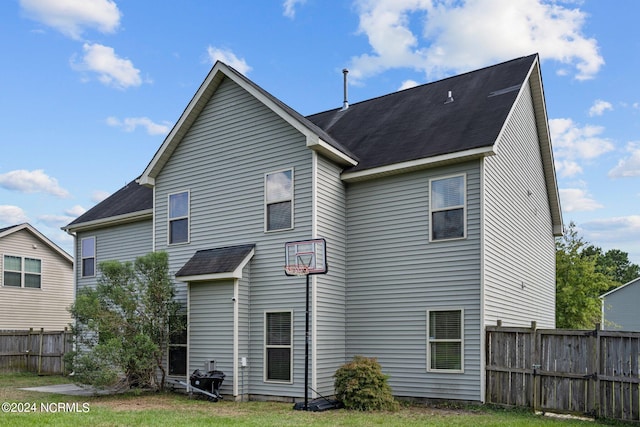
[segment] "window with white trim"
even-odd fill
[[[464,315],[462,309],[453,309],[449,310],[431,310],[427,311],[427,371],[463,372],[464,368],[464,348],[463,335]]]
[[[96,238],[94,236],[81,239],[81,277],[92,277],[96,275]]]
[[[265,174],[265,231],[287,230],[293,228],[293,196],[294,192],[293,181],[293,169],[281,171],[275,172]]]
[[[283,312],[265,312],[265,349],[264,364],[265,368],[264,377],[265,381],[292,383],[292,358],[293,354],[292,341],[292,311],[285,311]]]
[[[170,318],[170,335],[168,349],[168,369],[169,375],[186,375],[187,371],[187,315],[178,315],[178,316]]]
[[[186,243],[189,241],[189,191],[184,191],[169,195],[168,210],[168,240],[169,244]]]
[[[444,240],[462,238],[466,237],[466,175],[459,175],[430,180],[430,241]]]
[[[42,282],[42,261],[39,259],[9,255],[4,255],[3,262],[3,286],[25,288],[33,288],[40,289]]]

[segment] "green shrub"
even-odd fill
[[[338,369],[334,376],[335,380],[334,384],[336,396],[344,405],[348,409],[364,411],[373,410],[398,410],[398,404],[393,398],[391,388],[387,382],[388,376],[382,373],[381,367],[375,358],[369,358],[356,355],[351,362],[345,364]]]

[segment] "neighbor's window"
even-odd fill
[[[431,310],[427,312],[428,349],[427,347],[427,371],[438,371],[463,372],[463,310]]]
[[[189,241],[189,192],[187,191],[182,192],[169,195],[169,210],[168,215],[169,227],[169,244],[184,243]]]
[[[293,228],[293,169],[265,174],[265,227],[266,231],[282,230]]]
[[[170,335],[168,365],[169,363],[169,375],[186,375],[187,371],[187,315],[181,315],[170,319],[170,327],[171,331]]]
[[[292,382],[292,312],[288,311],[286,312],[265,312],[265,381]]]
[[[430,180],[430,241],[463,238],[466,236],[465,224],[465,203],[466,183],[465,175],[459,175],[455,176]]]
[[[95,237],[89,237],[81,239],[81,269],[82,277],[90,277],[95,276],[96,254],[96,241]]]
[[[8,255],[4,255],[3,264],[3,285],[13,287],[36,288],[41,288],[41,260],[32,258]]]

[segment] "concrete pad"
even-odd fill
[[[88,387],[84,387],[74,384],[60,384],[58,385],[54,385],[37,387],[25,388],[20,388],[23,390],[40,392],[61,394],[65,395],[84,396],[106,395],[111,393],[109,391],[101,390],[97,390],[93,388]]]

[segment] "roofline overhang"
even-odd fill
[[[73,263],[73,257],[40,232],[35,228],[28,223],[23,223],[10,228],[0,233],[0,238],[2,238],[9,235],[22,230],[26,230],[30,232],[37,238],[53,250],[64,258],[71,263]]]
[[[632,280],[609,291],[599,296],[601,297],[598,298],[602,299],[628,286],[640,281],[640,277],[637,278]]]
[[[72,225],[68,225],[60,228],[70,234],[87,230],[130,223],[153,218],[153,209],[148,209],[146,210],[138,211],[120,215],[104,218],[94,220]]]
[[[176,276],[176,279],[182,282],[197,282],[214,281],[232,279],[242,279],[243,277],[242,271],[247,264],[255,254],[255,248],[253,248],[245,257],[233,271],[218,273],[203,274],[199,275],[180,276]]]
[[[291,114],[281,105],[242,77],[236,74],[237,72],[218,60],[211,70],[152,159],[138,180],[139,185],[154,186],[156,177],[197,118],[225,76],[241,87],[306,137],[307,146],[320,152],[335,160],[348,165],[354,165],[358,162],[339,150],[330,146],[326,141],[322,141],[317,133],[306,124]]]
[[[355,159],[342,152],[314,134],[310,134],[306,136],[306,146],[343,166],[355,166],[359,163]]]
[[[497,154],[496,153],[493,145],[490,146],[480,147],[472,149],[425,158],[397,163],[354,172],[345,172],[341,174],[341,179],[346,182],[354,182],[386,176],[404,173],[416,170],[421,170],[458,162],[476,159]]]

